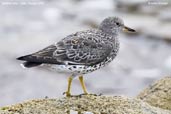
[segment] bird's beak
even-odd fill
[[[128,32],[137,32],[135,30],[130,28],[126,26],[124,26],[123,29],[123,31]]]

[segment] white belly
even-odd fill
[[[58,72],[70,74],[71,76],[71,74],[80,75],[89,73],[101,68],[102,67],[103,67],[107,64],[111,62],[113,60],[110,58],[108,58],[107,61],[103,62],[100,63],[92,66],[78,65],[63,65],[49,64],[43,64],[42,66],[48,69],[50,69],[54,70]]]
[[[77,65],[57,65],[53,64],[55,65],[49,64],[43,64],[42,66],[49,69],[54,70],[61,73],[77,74],[84,74],[95,71],[96,70],[100,68],[100,66],[97,66],[96,68],[92,66]]]

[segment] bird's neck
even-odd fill
[[[114,37],[117,37],[119,35],[119,31],[117,30],[110,29],[106,29],[102,27],[99,27],[99,31],[100,30],[104,33]]]

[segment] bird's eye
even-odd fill
[[[121,24],[117,22],[116,25],[120,26],[119,25]]]

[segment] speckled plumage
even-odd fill
[[[85,74],[91,72],[100,68],[104,66],[111,61],[112,61],[117,54],[119,47],[119,43],[117,38],[113,38],[113,37],[107,34],[106,34],[99,30],[89,30],[85,31],[82,31],[68,36],[61,41],[57,43],[54,45],[52,46],[56,46],[56,51],[53,52],[53,57],[56,58],[54,57],[58,58],[58,61],[63,62],[64,62],[64,65],[56,66],[52,65],[51,67],[55,69],[62,70],[63,70],[66,72],[70,72],[76,74]]]
[[[100,25],[99,28],[91,30],[82,31],[69,35],[61,40],[61,41],[55,43],[37,52],[32,54],[20,57],[17,59],[26,61],[23,66],[30,67],[31,67],[39,65],[44,65],[49,67],[55,69],[66,72],[68,72],[75,75],[80,74],[85,74],[91,72],[100,68],[104,66],[113,60],[117,54],[119,49],[119,45],[118,36],[119,32],[124,28],[124,24],[122,20],[120,18],[114,17],[109,17],[105,19],[104,19]]]

